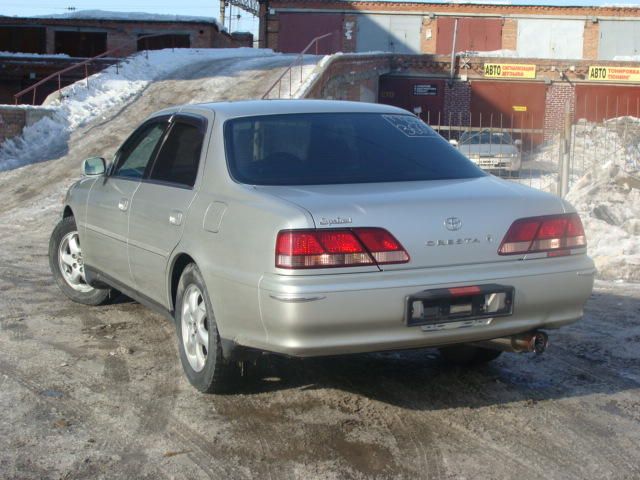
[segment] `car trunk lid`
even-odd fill
[[[384,270],[449,266],[504,261],[512,261],[515,257],[501,257],[497,252],[502,239],[514,220],[529,216],[564,213],[560,199],[536,190],[490,176],[469,179],[390,183],[306,186],[257,186],[258,190],[294,203],[307,210],[313,217],[316,228],[382,227],[386,229],[400,241],[410,256],[409,263],[380,266]]]

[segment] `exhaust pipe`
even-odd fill
[[[509,352],[543,354],[547,348],[549,343],[547,334],[541,331],[534,331],[507,337],[503,337],[480,342],[474,342],[473,345],[478,347]]]

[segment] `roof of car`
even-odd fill
[[[168,113],[185,108],[199,110],[210,110],[225,118],[230,118],[261,115],[268,115],[290,113],[345,113],[349,112],[356,113],[409,113],[405,110],[387,105],[361,102],[326,100],[242,100],[244,101],[219,102],[191,104],[164,110],[163,113]]]

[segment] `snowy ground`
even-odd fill
[[[90,308],[67,301],[52,282],[47,259],[47,238],[58,217],[62,192],[77,176],[81,159],[96,153],[108,157],[136,124],[153,111],[176,103],[260,96],[292,59],[274,56],[196,62],[144,85],[136,92],[104,107],[66,106],[70,118],[80,111],[61,158],[0,173],[0,396],[0,479],[208,479],[212,478],[343,479],[387,478],[463,479],[480,478],[503,479],[640,479],[640,346],[640,285],[600,281],[586,307],[584,321],[551,333],[551,349],[543,356],[505,354],[491,366],[474,369],[455,368],[443,364],[431,350],[296,361],[277,357],[265,359],[253,371],[242,394],[231,396],[203,396],[188,385],[179,367],[174,327],[162,317],[123,297],[104,307]],[[608,193],[621,177],[620,169],[597,180]],[[624,205],[630,189],[623,184],[620,192],[598,196]]]

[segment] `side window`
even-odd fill
[[[150,179],[189,187],[193,187],[196,179],[203,142],[205,129],[199,123],[178,119],[172,126],[166,139],[163,143],[149,177]]]
[[[117,163],[112,175],[121,177],[132,178],[143,178],[145,170],[166,128],[166,121],[148,123],[144,126],[129,139],[120,150],[118,156]]]

